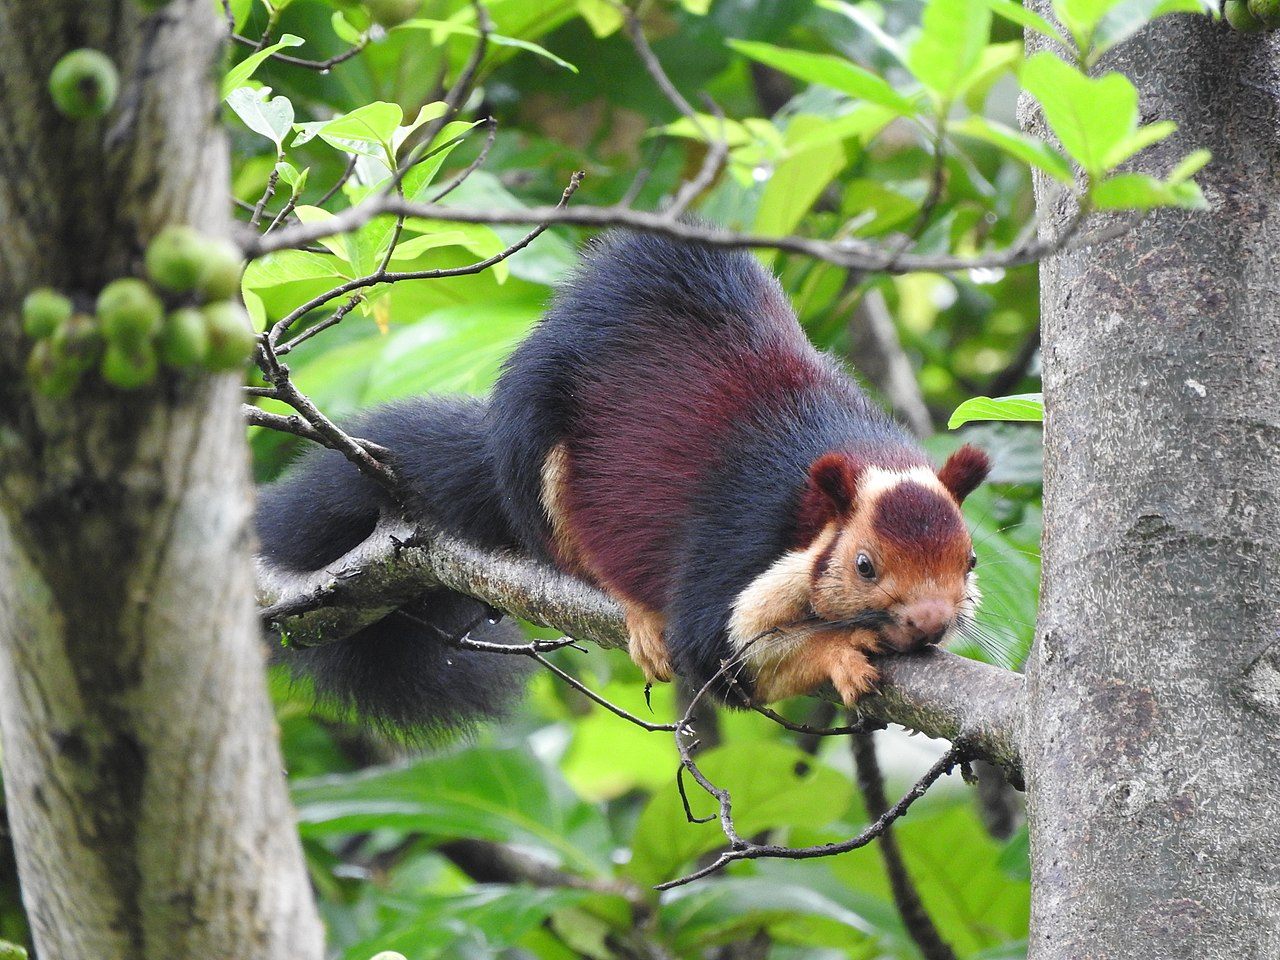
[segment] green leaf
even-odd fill
[[[681,6],[688,12],[697,16],[704,16],[709,12],[712,0],[680,0]]]
[[[440,37],[457,34],[475,37],[480,35],[477,28],[466,23],[423,18],[415,18],[396,26],[392,30],[423,29],[433,32],[433,43],[441,43]],[[576,66],[533,42],[496,33],[489,33],[488,40],[491,44],[525,50],[550,61],[575,74],[579,72]]]
[[[950,102],[966,83],[980,62],[990,34],[991,10],[985,0],[930,0],[924,7],[921,32],[908,52],[908,67],[918,79],[944,102]]]
[[[1053,147],[1041,140],[980,116],[973,115],[953,124],[951,129],[956,133],[973,137],[990,143],[1016,158],[1043,171],[1068,186],[1074,183],[1074,177],[1068,161]]]
[[[282,96],[270,97],[271,88],[240,87],[232,91],[225,98],[228,105],[249,129],[265,137],[275,144],[278,153],[283,151],[283,140],[291,129],[294,121],[294,109],[290,100]]]
[[[292,790],[301,832],[305,838],[360,833],[372,830],[419,832],[438,838],[467,837],[531,845],[561,863],[592,875],[610,869],[608,828],[597,809],[576,799],[555,769],[541,762],[524,749],[461,749],[423,759],[409,764],[369,769],[359,773],[299,782]]]
[[[1091,53],[1092,36],[1095,29],[1107,11],[1121,0],[1053,0],[1053,9],[1056,16],[1069,30],[1077,47],[1085,53]]]
[[[692,885],[678,888],[667,895],[662,912],[664,924],[673,930],[673,946],[680,955],[698,956],[703,954],[707,947],[746,938],[759,929],[770,930],[773,925],[803,920],[809,927],[818,924],[829,928],[835,939],[831,946],[846,947],[859,941],[858,934],[867,935],[876,931],[876,927],[866,918],[805,885],[779,883],[776,879],[737,877],[721,877],[711,884]],[[811,929],[805,942],[815,945]]]
[[[1193,181],[1169,182],[1143,174],[1133,173],[1122,173],[1111,177],[1096,186],[1091,195],[1094,206],[1098,209],[1121,209],[1142,210],[1163,207],[1178,207],[1188,209],[1207,209],[1208,205],[1199,187]]]
[[[1113,148],[1106,157],[1107,168],[1113,168],[1147,147],[1166,138],[1176,130],[1176,124],[1170,121],[1159,121],[1139,128],[1130,136]]]
[[[1194,151],[1177,164],[1166,180],[1171,183],[1181,183],[1197,173],[1213,158],[1209,150],[1202,149]]]
[[[992,87],[1002,76],[1016,71],[1023,61],[1023,43],[1019,40],[992,44],[984,48],[976,64],[958,91],[964,102],[975,114],[980,114],[984,107],[986,99]]]
[[[910,100],[892,88],[883,78],[844,59],[833,56],[785,49],[764,43],[729,39],[728,45],[745,56],[799,79],[833,88],[858,99],[881,105],[904,115],[914,114],[916,110]]]
[[[914,809],[894,827],[908,872],[941,933],[960,957],[989,956],[980,952],[1005,940],[1025,936],[1029,917],[1030,883],[1012,881],[998,865],[1004,847],[990,838],[977,818],[973,802],[962,793],[930,797],[936,805]],[[835,887],[855,904],[892,902],[877,850],[869,846],[830,860],[829,868],[838,882]],[[901,930],[899,949],[884,950],[884,955],[905,957],[919,955],[901,927],[901,918],[892,912],[884,920]],[[899,787],[890,787],[893,797],[900,793]]]
[[[777,166],[767,182],[758,208],[754,226],[756,232],[766,236],[781,236],[791,232],[831,181],[849,162],[840,141],[828,141],[790,155]],[[800,115],[791,119],[785,139],[800,138],[827,125],[826,119],[812,115]]]
[[[403,112],[398,104],[380,101],[375,101],[327,121],[318,130],[318,135],[327,142],[346,150],[351,143],[389,146],[393,135],[403,119]]]
[[[292,164],[285,161],[277,162],[275,169],[281,182],[290,187],[291,195],[294,199],[298,198],[305,189],[309,176],[310,168],[305,168],[300,171]]]
[[[613,34],[622,26],[624,19],[622,13],[607,0],[577,0],[577,11],[587,22],[595,36],[602,39]]]
[[[871,11],[879,11],[883,8],[849,3],[844,0],[817,0],[818,7],[832,11],[849,19],[875,41],[877,45],[904,67],[907,63],[907,55],[898,40],[885,32],[877,18]],[[883,19],[882,12],[879,19]]]
[[[970,421],[989,420],[1042,422],[1044,411],[1042,394],[1025,394],[998,398],[979,397],[970,399],[961,404],[952,414],[948,421],[948,429],[954,429]]]
[[[415,323],[393,329],[374,363],[370,366],[367,386],[362,398],[365,403],[376,403],[429,392],[482,394],[491,387],[503,362],[536,321],[540,313],[539,302],[491,305],[479,312],[470,304],[433,311]]]
[[[842,201],[842,210],[850,216],[854,235],[868,237],[880,235],[904,223],[917,214],[922,205],[923,189],[916,190],[916,196],[910,196],[871,178],[859,178],[848,182]]]
[[[1068,153],[1092,176],[1109,170],[1109,157],[1135,134],[1138,115],[1138,94],[1132,83],[1119,73],[1109,73],[1097,79],[1088,77],[1050,53],[1041,51],[1027,61],[1021,72],[1022,85],[1040,101],[1048,124]]]
[[[251,54],[230,69],[224,77],[221,87],[222,96],[225,97],[233,91],[243,86],[263,62],[275,53],[282,49],[301,46],[305,41],[300,37],[286,33],[279,41]]]
[[[875,104],[860,104],[847,113],[834,118],[825,118],[822,124],[809,126],[794,133],[789,129],[787,139],[789,148],[795,153],[830,142],[855,140],[864,145],[872,140],[898,115],[897,111]]]
[[[796,775],[797,762],[805,756],[791,745],[757,742],[730,743],[699,755],[699,766],[712,781],[731,790],[737,826],[746,835],[778,827],[818,827],[839,817],[851,802],[852,786],[844,776],[820,764],[813,765],[805,775]],[[632,841],[633,858],[627,869],[640,882],[651,883],[673,878],[692,858],[725,845],[718,823],[692,824],[687,821],[674,782],[666,789],[656,793],[640,817]],[[687,786],[695,815],[714,811],[714,803],[693,784]]]
[[[1039,33],[1053,40],[1067,49],[1070,45],[1055,26],[1042,16],[1016,0],[986,0],[993,13],[1021,26]]]
[[[707,142],[709,138],[721,139],[731,147],[741,146],[753,141],[753,135],[742,123],[728,118],[720,118],[707,114],[697,114],[700,124],[695,124],[691,118],[683,117],[650,131],[650,135],[662,134]],[[710,138],[704,134],[703,130],[710,131]]]
[[[354,263],[347,242],[348,235],[340,234],[334,234],[320,239],[318,243],[328,249],[336,256],[349,264]],[[302,224],[325,223],[335,219],[335,215],[319,207],[307,205],[300,205],[295,208],[294,213]]]
[[[391,142],[393,154],[398,154],[400,148],[412,133],[425,124],[435,120],[444,115],[448,109],[448,105],[443,101],[436,101],[425,105],[420,109],[416,117],[410,123],[396,128],[392,133]],[[475,123],[463,125],[468,129],[483,121],[476,121]]]
[[[346,17],[342,11],[335,11],[332,16],[331,23],[335,34],[343,41],[353,45],[362,42],[364,35]]]

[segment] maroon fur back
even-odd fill
[[[813,384],[832,377],[828,367],[805,338],[788,310],[765,307],[753,342],[717,336],[704,325],[692,323],[674,337],[667,323],[664,340],[654,331],[637,330],[635,349],[609,358],[577,395],[582,413],[569,435],[567,485],[562,502],[575,546],[598,579],[630,600],[660,611],[667,605],[682,523],[697,486],[717,464],[726,434],[750,421],[753,414],[778,406]]]

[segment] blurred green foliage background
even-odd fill
[[[382,949],[425,958],[914,958],[875,848],[809,862],[755,861],[660,896],[650,890],[724,845],[718,826],[687,823],[675,786],[677,755],[669,734],[643,732],[542,673],[511,724],[423,751],[391,743],[313,708],[308,693],[273,675],[272,684],[305,849],[335,957],[366,960]],[[646,5],[644,28],[672,79],[691,101],[708,92],[734,125],[730,171],[695,205],[698,215],[732,228],[826,237],[852,217],[859,237],[883,238],[914,223],[927,196],[932,161],[928,141],[908,124],[879,121],[842,92],[800,82],[739,52],[731,40],[846,56],[893,81],[903,70],[866,22],[900,38],[919,24],[921,5],[910,0],[867,1],[845,10],[807,0],[717,0]],[[490,0],[487,9],[501,35],[538,44],[576,69],[516,45],[493,46],[462,118],[496,118],[497,138],[487,161],[446,202],[485,207],[555,203],[574,169],[588,172],[575,202],[614,204],[647,169],[634,205],[652,210],[697,168],[706,150],[646,74],[606,0]],[[540,316],[587,235],[557,227],[499,269],[465,277],[398,284],[288,357],[296,383],[335,420],[373,403],[424,392],[485,393],[510,349]],[[781,277],[812,340],[859,369],[871,305],[887,316],[934,425],[970,396],[1036,391],[1036,268],[867,277],[796,256],[761,255]],[[1023,957],[1029,904],[1025,833],[998,840],[985,829],[975,793],[952,776],[920,802],[898,829],[909,868],[941,932],[961,958]],[[725,714],[702,766],[733,793],[740,829],[797,845],[846,838],[866,824],[843,737],[813,745],[758,715]],[[977,541],[989,651],[970,644],[961,651],[1017,668],[1029,647],[1038,585],[1040,441],[1034,424],[962,430],[996,455],[995,482],[966,503]],[[400,29],[376,34],[362,54],[322,74],[266,61],[254,79],[292,102],[298,122],[323,120],[380,100],[400,104],[406,117],[439,98],[475,45],[466,34]],[[946,157],[944,194],[918,244],[921,250],[962,252],[1014,240],[1034,210],[1026,167],[975,139]],[[333,28],[335,11],[361,25],[362,8],[342,0],[234,3],[242,34],[300,35],[299,56],[328,57],[349,45]],[[640,675],[623,653],[557,653],[556,662],[621,706],[648,717]],[[227,111],[237,198],[255,205],[278,158],[275,147]],[[501,844],[560,878],[549,885],[476,881],[466,840]],[[347,157],[319,137],[287,150],[289,163],[308,174],[299,200],[313,205],[342,174]],[[940,754],[941,745],[888,732],[878,736],[892,795]],[[299,272],[260,283],[261,314],[274,319],[333,284],[331,276]],[[493,246],[489,230],[477,228],[395,264],[401,270],[466,264]],[[1017,85],[996,68],[969,96],[972,108],[1013,127]],[[251,434],[256,475],[265,482],[285,468],[300,441],[256,428]],[[989,42],[994,62],[1020,55],[1021,28],[997,19]],[[23,922],[9,870],[0,913],[0,936],[23,940]],[[477,156],[485,131],[477,127],[444,160],[440,182]],[[423,18],[466,18],[466,0],[423,0]],[[654,691],[652,717],[674,719],[674,690]],[[787,714],[803,720],[820,707],[808,699],[786,705]],[[928,441],[939,455],[962,440],[946,430]],[[509,242],[524,230],[501,227],[492,232]],[[694,795],[695,812],[710,813],[709,799]]]

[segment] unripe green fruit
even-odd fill
[[[100,294],[97,301],[97,313],[104,334],[110,342],[125,345],[136,346],[150,339],[160,328],[164,311],[163,304],[144,281],[134,278],[124,278],[111,282]]]
[[[1249,10],[1245,0],[1226,0],[1224,11],[1225,18],[1236,31],[1244,33],[1257,33],[1263,29],[1263,24]]]
[[[391,28],[417,16],[422,8],[421,0],[365,0],[365,5],[368,9],[374,22],[385,28]]]
[[[57,329],[72,316],[73,306],[69,298],[49,288],[40,288],[29,293],[23,301],[22,312],[24,330],[30,336],[38,339],[52,336]]]
[[[101,373],[105,381],[119,388],[127,390],[137,389],[154,381],[158,370],[158,363],[155,350],[150,344],[144,343],[134,346],[129,346],[116,342],[108,342],[102,361]]]
[[[200,310],[193,308],[182,308],[171,313],[166,317],[160,335],[158,345],[161,358],[168,366],[181,368],[198,365],[204,362],[209,348],[209,338],[204,316]]]
[[[243,366],[256,343],[256,339],[245,313],[238,305],[228,302],[220,302],[204,306],[203,311],[209,347],[205,362],[206,368],[215,371],[236,369]]]
[[[192,227],[181,225],[164,227],[153,239],[146,250],[145,261],[148,276],[157,286],[179,293],[186,293],[195,288],[209,245]]]
[[[66,53],[54,66],[49,77],[49,90],[57,109],[66,116],[75,119],[97,118],[105,115],[114,103],[118,92],[119,80],[116,67],[106,55],[96,50],[83,48]]]
[[[228,241],[207,241],[195,288],[206,303],[234,299],[239,295],[243,261],[239,249]]]
[[[36,391],[51,398],[62,398],[68,396],[75,388],[81,376],[81,368],[61,357],[53,343],[46,338],[37,342],[27,360],[27,377]]]
[[[93,317],[83,313],[73,314],[69,320],[60,326],[53,336],[52,345],[57,357],[81,372],[95,365],[102,353],[103,343],[101,333]]]
[[[1266,27],[1274,27],[1280,24],[1280,0],[1247,0],[1246,5],[1249,12]]]

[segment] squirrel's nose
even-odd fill
[[[917,642],[922,645],[937,644],[942,640],[950,626],[953,613],[952,606],[943,600],[931,599],[917,601],[906,607],[902,612],[902,621],[913,634]]]

